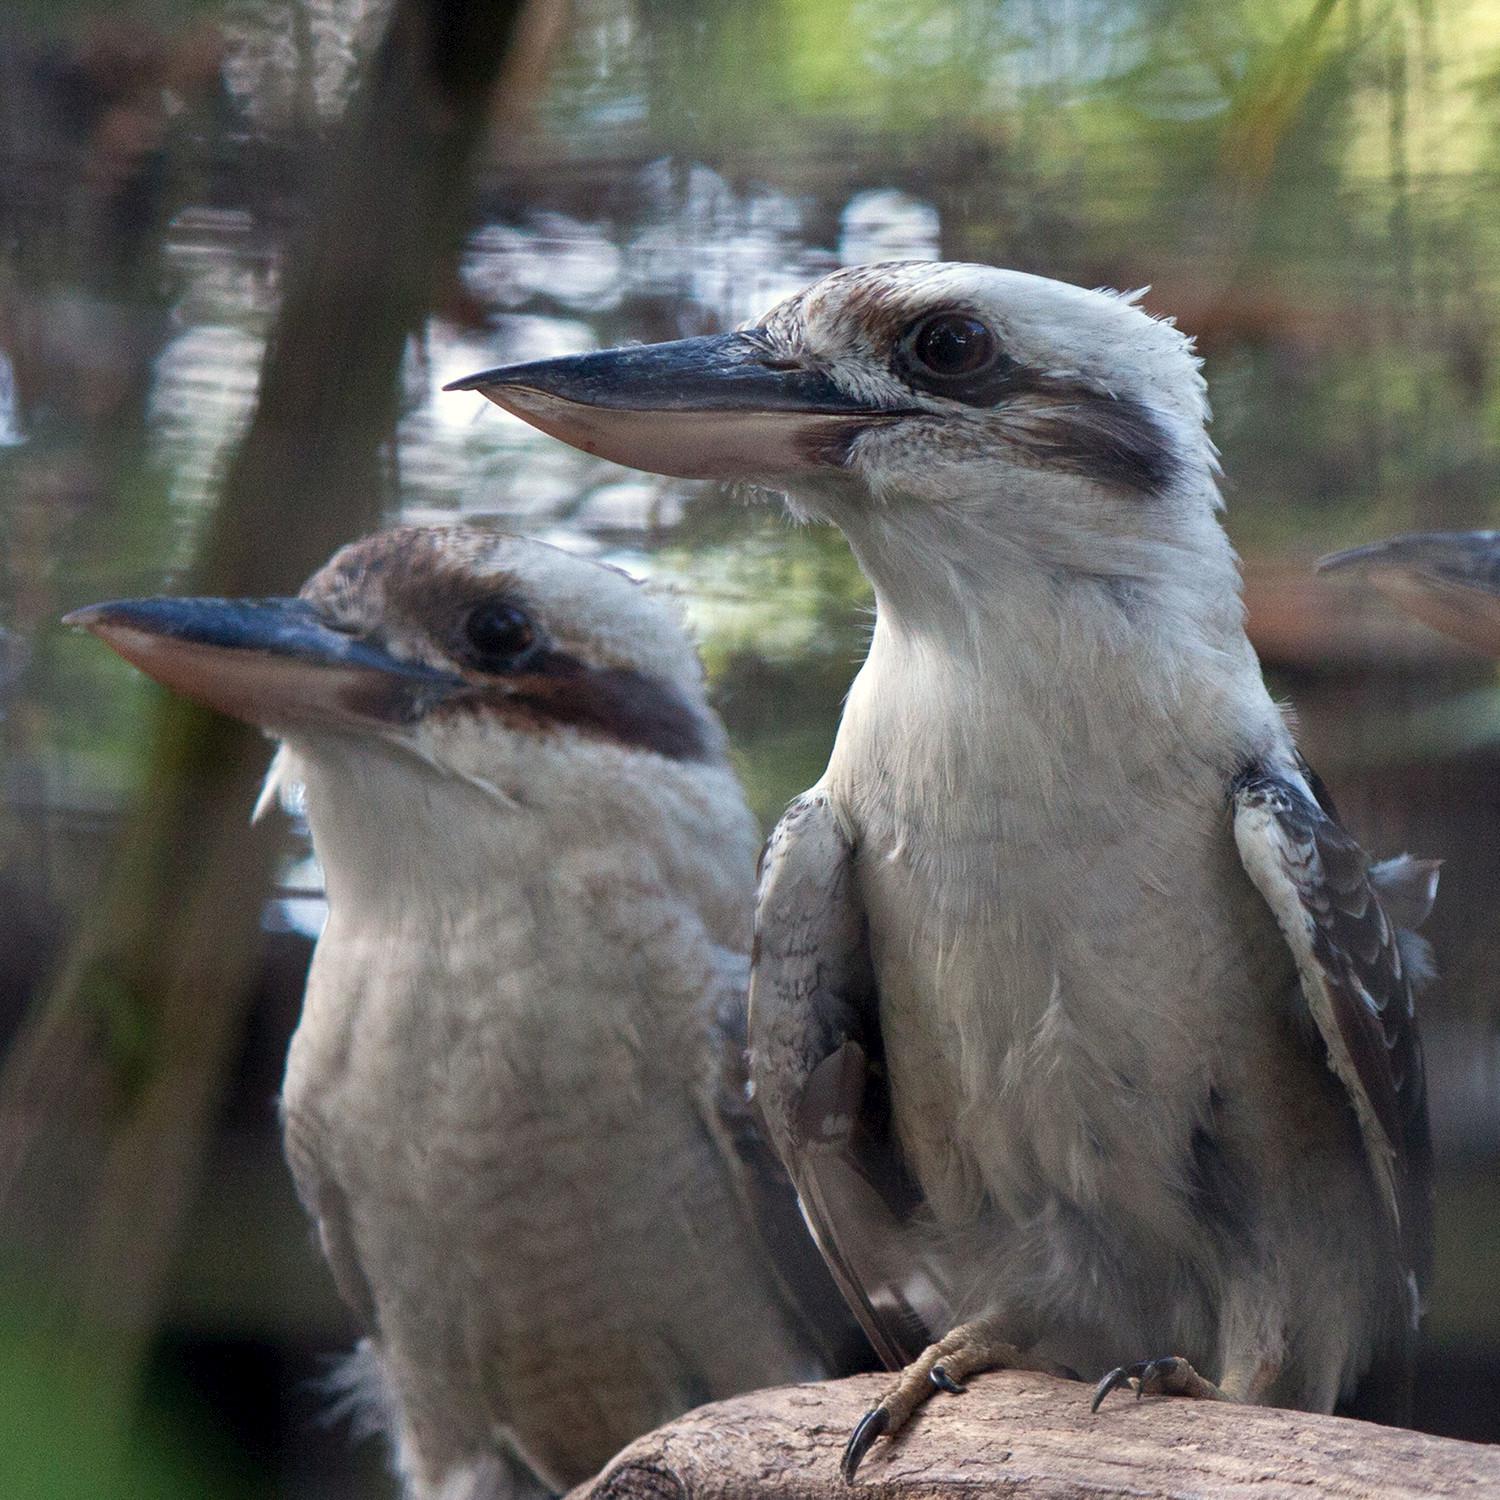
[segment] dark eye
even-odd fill
[[[495,600],[479,604],[470,611],[464,623],[464,636],[477,665],[486,670],[501,670],[513,666],[530,650],[536,639],[535,628],[526,613],[511,603]]]
[[[971,376],[979,373],[993,364],[999,352],[999,343],[992,331],[980,320],[961,313],[940,313],[920,320],[907,335],[905,341],[911,360],[926,374],[948,378]]]

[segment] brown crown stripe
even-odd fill
[[[462,527],[395,526],[346,546],[302,588],[301,595],[333,624],[350,609],[368,608],[367,582],[378,575],[382,580],[384,625],[410,623],[425,632],[434,621],[451,621],[449,638],[436,637],[435,644],[454,658],[462,658],[461,623],[470,607],[503,598],[530,612],[531,607],[521,582],[489,563],[489,554],[502,534]],[[571,656],[555,650],[549,655],[583,669]],[[452,550],[458,543],[467,548],[470,556],[454,558]],[[485,572],[472,571],[482,562]],[[560,644],[571,645],[564,633]]]

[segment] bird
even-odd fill
[[[1433,967],[1416,927],[1435,898],[1437,865],[1407,857],[1374,863],[1345,829],[1267,689],[1245,630],[1237,562],[1224,529],[1204,377],[1187,336],[1124,294],[985,265],[906,260],[838,269],[735,332],[498,367],[457,382],[560,439],[637,469],[779,490],[795,518],[839,527],[876,598],[872,640],[846,700],[825,776],[789,808],[763,855],[750,1005],[754,1096],[836,1280],[895,1378],[843,1450],[845,1479],[936,1390],[955,1392],[984,1368],[1038,1369],[1095,1380],[1094,1409],[1114,1389],[1328,1411],[1358,1395],[1362,1412],[1400,1415],[1432,1259],[1431,1153],[1415,997]]]
[[[1326,556],[1318,561],[1318,571],[1354,574],[1368,578],[1379,590],[1424,623],[1488,655],[1500,657],[1500,531],[1410,533]]]
[[[696,654],[669,604],[621,572],[532,540],[460,525],[395,527],[342,548],[293,599],[150,598],[93,605],[67,617],[162,684],[280,739],[267,788],[300,786],[328,901],[280,1096],[287,1159],[339,1290],[367,1335],[348,1376],[373,1402],[412,1500],[479,1500],[563,1490],[591,1476],[626,1442],[703,1401],[869,1365],[867,1349],[799,1219],[794,1193],[746,1103],[745,1002],[758,830],[733,771]]]

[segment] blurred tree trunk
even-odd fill
[[[146,793],[50,991],[40,999],[0,1072],[0,1255],[7,1329],[40,1341],[49,1358],[72,1359],[123,1428],[201,1160],[214,1105],[239,1040],[259,954],[259,914],[278,840],[267,828],[250,829],[247,818],[268,753],[255,733],[173,698],[156,709]],[[190,585],[194,593],[289,593],[338,545],[376,522],[387,497],[382,455],[394,432],[403,349],[422,321],[464,225],[472,159],[491,118],[491,101],[523,7],[522,0],[398,0],[331,149],[301,242],[288,253],[280,307],[265,358],[254,418],[231,464]]]

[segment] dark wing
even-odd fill
[[[1294,955],[1305,1000],[1325,1046],[1329,1066],[1341,1081],[1357,1117],[1369,1163],[1399,1240],[1410,1295],[1413,1326],[1420,1312],[1420,1293],[1430,1277],[1432,1232],[1432,1173],[1423,1061],[1413,998],[1430,972],[1425,943],[1392,921],[1392,911],[1413,922],[1425,916],[1436,887],[1436,864],[1403,858],[1376,865],[1319,804],[1297,772],[1253,766],[1237,777],[1232,789],[1235,837],[1245,869],[1270,907]]]
[[[802,1335],[814,1346],[829,1376],[842,1376],[877,1368],[864,1332],[843,1300],[799,1210],[796,1193],[750,1099],[745,976],[742,970],[737,985],[725,986],[710,1022],[716,1068],[712,1091],[717,1123],[734,1161],[736,1187],[765,1252],[765,1259]]]
[[[898,1368],[917,1356],[935,1329],[948,1327],[948,1298],[940,1275],[921,1255],[922,1235],[912,1219],[920,1201],[892,1132],[876,995],[863,910],[854,881],[853,852],[826,794],[814,790],[793,804],[772,835],[763,860],[750,991],[751,1071],[757,1108],[795,1186],[803,1214],[842,1294],[887,1367]]]

